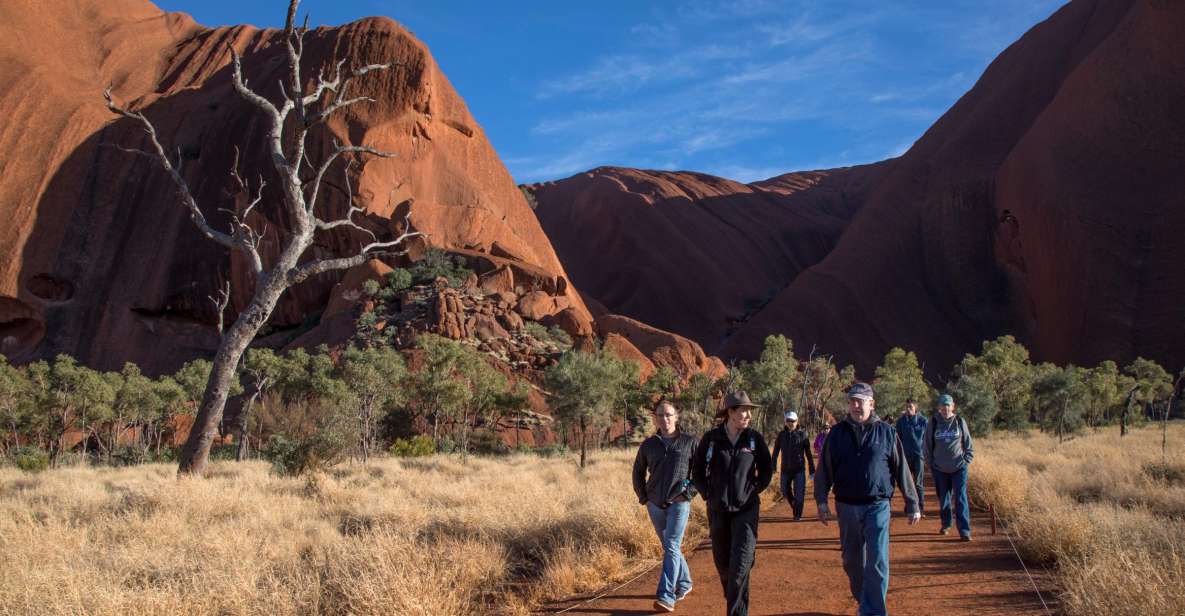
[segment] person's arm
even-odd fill
[[[961,418],[963,430],[963,448],[964,452],[963,459],[965,464],[969,465],[972,461],[974,456],[972,438],[967,423]]]
[[[645,442],[639,448],[634,462],[632,476],[633,488],[639,500],[639,504],[645,504],[647,500],[645,485],[646,475],[648,468],[646,459],[644,453],[643,454]]]
[[[933,467],[933,453],[932,448],[934,424],[933,420],[927,420],[926,426],[923,435],[922,449],[926,467],[932,469]]]
[[[769,449],[760,432],[756,432],[757,447],[754,453],[757,477],[755,487],[758,493],[762,492],[768,487],[772,480],[773,472],[772,460]]]
[[[706,458],[710,440],[710,431],[704,434],[695,450],[691,461],[692,473],[692,480],[696,489],[705,500],[708,499],[710,493],[707,482],[707,463]]]
[[[828,494],[832,488],[831,466],[828,462],[830,454],[828,445],[830,434],[823,442],[814,481],[814,494],[818,510],[818,520],[826,526],[831,516],[828,501]],[[831,432],[834,433],[834,427]]]
[[[782,439],[780,431],[775,440],[775,444],[773,450],[771,458],[771,468],[777,469],[777,461],[782,449]]]
[[[892,478],[901,490],[905,504],[905,513],[910,516],[910,524],[915,523],[920,516],[920,509],[918,505],[917,494],[912,475],[908,466],[905,462],[905,455],[900,439],[894,430],[893,446],[889,461]]]
[[[811,450],[812,449],[809,437],[804,437],[803,442],[803,454],[806,457],[809,475],[813,477],[815,474],[815,466],[814,457]]]
[[[697,493],[697,491],[692,478],[692,464],[696,448],[693,444],[691,447],[691,451],[687,466],[687,471],[685,479],[688,483],[685,492],[686,497],[688,501],[691,501]],[[694,441],[694,437],[690,440]]]

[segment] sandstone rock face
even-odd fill
[[[1179,3],[1150,0],[1073,0],[1023,36],[989,66],[978,82],[901,157],[860,171],[826,176],[843,184],[818,206],[836,217],[832,223],[798,212],[751,227],[735,221],[742,214],[759,218],[762,208],[729,208],[733,195],[781,191],[808,197],[814,189],[796,189],[801,173],[746,186],[667,173],[604,169],[536,188],[537,212],[577,286],[612,310],[691,337],[725,358],[754,358],[769,333],[785,333],[801,352],[814,345],[867,376],[893,345],[917,351],[931,373],[944,372],[965,353],[977,351],[983,340],[1013,332],[1042,360],[1091,365],[1108,358],[1123,362],[1143,354],[1177,371],[1185,361],[1185,243],[1185,147],[1185,79],[1185,8]],[[742,303],[764,285],[775,291],[768,303],[731,329],[721,321],[744,312]],[[735,268],[721,276],[720,267],[717,246],[726,246]],[[788,233],[793,236],[783,248],[777,241]]]
[[[520,298],[516,310],[526,319],[538,321],[555,314],[568,307],[566,298],[558,298],[543,291],[531,291]]]
[[[362,287],[368,281],[373,280],[381,283],[385,275],[393,271],[391,267],[376,259],[350,269],[346,271],[341,281],[332,289],[329,301],[322,318],[328,318],[340,313],[350,311],[364,296]]]
[[[219,210],[243,206],[228,176],[238,146],[243,176],[269,182],[251,223],[268,230],[262,248],[266,261],[278,253],[283,215],[270,189],[277,186],[264,153],[262,120],[230,87],[228,44],[242,53],[245,77],[266,96],[278,101],[278,78],[285,69],[276,31],[243,26],[204,29],[182,14],[165,14],[145,0],[72,0],[63,4],[15,0],[0,5],[6,35],[0,42],[0,109],[5,117],[0,146],[21,155],[6,157],[0,183],[0,343],[5,354],[18,362],[65,352],[94,367],[111,369],[133,360],[152,372],[172,369],[216,346],[213,307],[208,299],[227,279],[234,283],[230,319],[252,294],[250,274],[240,259],[198,235],[163,172],[147,160],[100,144],[144,147],[143,133],[129,121],[116,119],[105,109],[100,92],[113,83],[115,98],[146,114],[155,124],[166,147],[180,150],[187,179],[211,224],[225,229],[229,216]],[[336,54],[350,67],[377,62],[400,62],[399,68],[357,81],[352,94],[374,97],[375,103],[353,107],[309,135],[309,157],[316,163],[336,141],[396,152],[396,158],[355,160],[351,173],[355,205],[368,211],[357,218],[380,237],[390,237],[410,204],[412,227],[427,233],[433,246],[487,255],[534,275],[534,283],[581,311],[585,310],[528,205],[484,135],[423,44],[389,18],[369,18],[339,27],[315,29],[307,36],[304,74],[313,75]],[[286,293],[267,328],[280,335],[324,309],[341,274],[320,276]],[[360,233],[335,231],[319,236],[311,252],[318,256],[352,253],[364,238]],[[325,218],[343,215],[347,207],[345,191],[330,187],[317,207]],[[344,165],[332,172],[340,188]]]
[[[717,348],[727,335],[803,271],[823,259],[834,246],[870,185],[882,172],[884,164],[846,169],[792,174],[750,185],[702,174],[603,167],[565,180],[527,186],[539,202],[535,212],[578,288],[593,299],[593,313],[616,313],[689,337],[709,349]]]
[[[685,379],[695,374],[705,374],[713,378],[723,375],[723,364],[716,358],[709,358],[697,343],[677,335],[647,325],[620,315],[606,315],[596,320],[596,329],[598,334],[607,339],[612,335],[620,336],[642,353],[656,366],[668,366]]]
[[[603,348],[623,360],[635,362],[639,366],[641,379],[646,380],[655,372],[656,368],[653,362],[627,339],[619,334],[611,333],[605,336],[603,343]]]

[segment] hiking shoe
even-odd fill
[[[950,527],[942,527],[939,531],[940,536],[941,535],[948,535],[950,531]]]
[[[960,536],[960,540],[964,542],[971,542],[972,538],[970,534],[961,534]]]
[[[675,607],[661,600],[656,600],[653,605],[654,609],[659,612],[665,612],[669,613],[675,611]]]
[[[687,589],[680,592],[676,595],[676,601],[681,601],[692,591],[693,587],[688,587]]]

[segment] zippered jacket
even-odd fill
[[[755,430],[747,428],[740,433],[735,444],[730,442],[725,427],[721,426],[704,433],[692,459],[692,479],[697,489],[704,497],[709,509],[733,512],[743,510],[760,502],[759,496],[770,484],[772,477],[772,462],[769,450],[761,434]]]
[[[896,430],[906,455],[915,458],[923,455],[923,438],[927,428],[927,420],[921,413],[911,416],[907,413],[903,413],[896,423]]]
[[[634,463],[632,477],[633,487],[640,503],[650,502],[660,507],[664,508],[678,499],[690,501],[696,493],[695,486],[691,483],[690,461],[697,444],[696,439],[691,435],[680,433],[676,438],[668,442],[657,434],[646,439],[639,447]]]
[[[874,416],[867,422],[859,426],[850,420],[840,421],[833,427],[825,441],[815,478],[815,496],[817,504],[826,504],[829,492],[834,489],[836,502],[852,505],[864,505],[893,498],[895,484],[901,489],[907,514],[920,511],[913,479],[904,458],[904,453],[894,427]]]
[[[792,474],[804,469],[803,458],[807,459],[805,467],[811,475],[815,473],[815,466],[814,457],[811,451],[809,435],[802,429],[790,430],[784,427],[779,433],[776,439],[772,455],[772,463],[776,468],[781,453],[781,472],[785,474]]]

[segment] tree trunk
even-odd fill
[[[582,417],[580,424],[580,467],[581,469],[585,468],[586,460],[586,440],[587,428],[584,420]]]
[[[241,462],[245,460],[247,451],[247,436],[249,417],[255,402],[260,395],[260,391],[257,387],[250,397],[249,397],[242,414],[238,422],[236,456],[235,455],[236,462]]]
[[[270,316],[281,295],[286,289],[286,274],[294,266],[299,255],[304,251],[302,246],[293,254],[295,245],[305,243],[299,238],[294,238],[281,257],[281,263],[270,273],[260,279],[261,288],[257,289],[251,303],[239,316],[229,330],[225,332],[216,355],[204,395],[193,425],[181,452],[178,475],[202,475],[208,462],[209,451],[222,418],[230,387],[241,358],[249,344]]]

